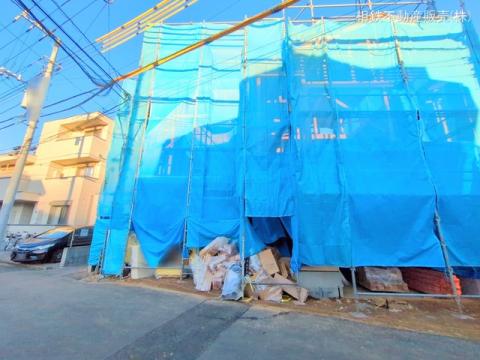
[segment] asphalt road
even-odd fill
[[[50,269],[46,270],[39,268],[32,270],[0,263],[0,359],[180,359],[184,360],[203,359],[303,359],[478,359],[480,343],[364,325],[343,320],[289,312],[273,311],[241,304],[208,300],[200,297],[104,283],[88,283],[77,279],[79,275],[71,270]]]

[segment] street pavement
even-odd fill
[[[197,296],[125,286],[105,282],[93,283],[82,280],[78,268],[36,267],[16,266],[0,261],[0,359],[180,359],[184,360],[203,359],[276,359],[478,359],[480,343],[451,338],[365,325],[344,320],[248,306],[243,304],[207,299]]]

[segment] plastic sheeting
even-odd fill
[[[387,19],[373,23],[322,21],[309,26],[269,21],[255,24],[150,71],[137,79],[133,101],[129,108],[128,131],[123,142],[112,143],[106,187],[100,205],[90,264],[97,264],[102,245],[106,243],[103,273],[116,275],[121,272],[127,235],[131,225],[139,238],[146,260],[155,267],[172,247],[185,241],[187,248],[202,247],[218,235],[245,240],[245,256],[251,255],[287,232],[293,241],[292,267],[296,270],[301,264],[348,266],[410,266],[443,267],[444,263],[437,233],[441,233],[445,239],[452,266],[480,266],[480,242],[475,238],[480,229],[479,130],[478,39],[470,25],[454,21],[409,23],[394,22]],[[224,29],[227,25],[204,23],[195,25],[158,26],[145,34],[141,63],[147,63]],[[433,222],[436,213],[440,218],[440,229]]]

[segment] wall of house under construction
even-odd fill
[[[480,218],[479,45],[471,24],[454,18],[409,21],[388,17],[374,21],[343,21],[325,20],[302,24],[271,20],[255,24],[141,75],[129,85],[133,95],[119,114],[107,171],[107,180],[99,209],[89,264],[97,264],[104,247],[103,273],[116,275],[121,272],[130,227],[135,231],[149,266],[156,266],[172,247],[184,243],[187,248],[200,248],[220,234],[236,239],[247,257],[286,233],[293,239],[292,267],[297,269],[301,264],[347,266],[411,266],[444,267],[443,240],[452,266],[480,266]],[[228,27],[222,24],[202,23],[186,25],[163,25],[150,29],[144,36],[142,64],[146,64]]]

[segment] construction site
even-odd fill
[[[85,3],[55,0],[10,0],[8,13],[0,21],[0,41],[0,84],[1,130],[0,173],[0,359],[267,359],[406,359],[477,359],[480,346],[480,39],[478,35],[480,4],[456,0],[231,0],[220,3],[213,0],[92,0]]]
[[[455,299],[461,312],[462,298],[479,298],[480,243],[477,238],[480,224],[479,110],[480,104],[478,38],[461,3],[458,11],[439,11],[433,1],[354,2],[290,1],[240,22],[171,23],[162,20],[176,5],[166,2],[97,40],[106,52],[142,31],[143,43],[139,68],[120,78],[129,91],[118,114],[88,265],[102,276],[163,279],[192,277],[196,290],[221,292],[223,299],[257,298],[278,302],[293,300],[303,304],[307,298],[343,298],[345,285],[354,299],[373,296],[434,297]]]

